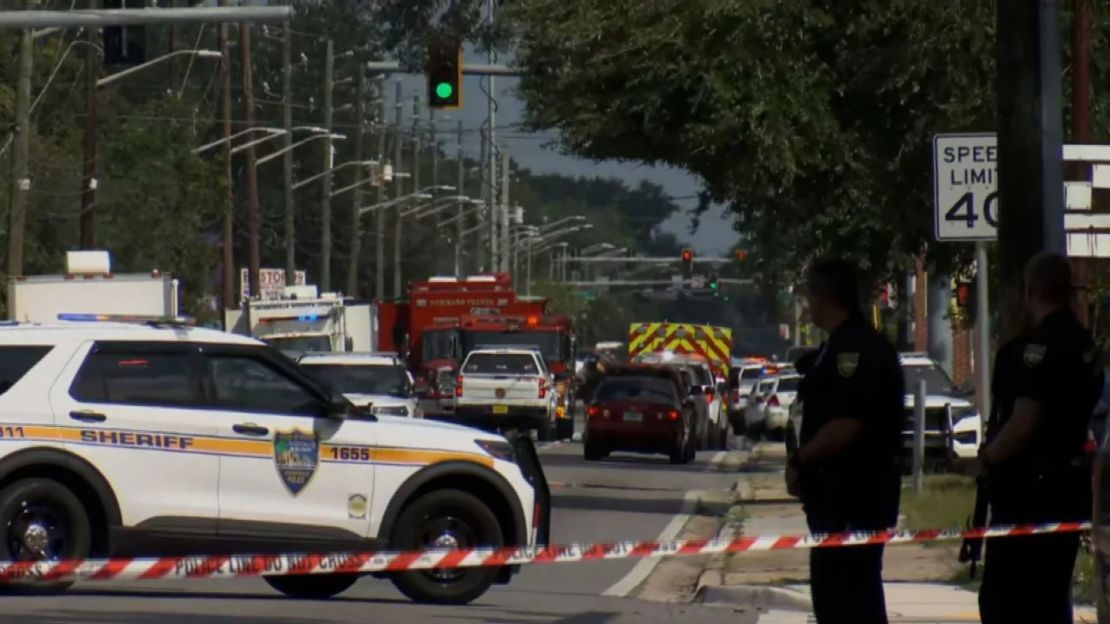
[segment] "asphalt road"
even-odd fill
[[[593,624],[739,622],[732,609],[649,602],[629,597],[652,570],[652,565],[624,559],[619,561],[527,566],[508,586],[498,586],[467,607],[440,607],[411,604],[386,581],[364,578],[342,595],[329,601],[300,601],[285,598],[257,579],[108,583],[81,583],[63,596],[4,597],[0,610],[0,622],[31,624],[91,623],[134,624],[268,623],[311,624],[347,622],[462,623],[467,622]],[[731,489],[737,475],[719,471],[713,461],[725,458],[714,451],[700,453],[695,464],[671,467],[662,456],[615,455],[603,463],[584,463],[579,443],[567,443],[544,448],[540,453],[554,494],[553,541],[559,543],[657,539],[663,531],[676,532],[689,509],[688,492]]]

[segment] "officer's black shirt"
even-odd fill
[[[803,502],[826,499],[835,491],[837,505],[853,506],[856,502],[844,500],[845,496],[862,500],[879,498],[897,475],[897,458],[901,447],[905,416],[903,378],[897,352],[886,338],[875,330],[861,314],[855,314],[832,332],[809,366],[800,390],[803,406],[801,441],[804,446],[826,423],[835,418],[853,418],[864,422],[863,436],[848,452],[815,465],[806,465],[803,473],[802,494]]]
[[[1012,416],[1014,401],[1024,398],[1031,399],[1041,407],[1039,426],[1028,447],[1019,455],[1006,462],[1009,466],[1039,470],[1063,467],[1079,457],[1087,437],[1092,414],[1101,394],[1103,381],[1101,358],[1089,332],[1081,325],[1070,310],[1062,309],[1049,315],[1020,339],[1000,350],[997,362],[995,396],[1003,400],[999,413],[1001,426]]]
[[[1001,427],[1003,414],[1007,419],[1012,412],[1018,393],[1018,387],[1014,382],[1020,372],[1020,367],[1024,366],[1022,359],[1026,338],[1022,336],[1011,340],[1002,345],[996,354],[991,384],[992,401],[991,412],[987,417],[985,430],[987,443],[993,441]]]

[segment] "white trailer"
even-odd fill
[[[157,271],[135,274],[112,274],[108,252],[84,251],[67,253],[67,273],[62,275],[18,276],[8,278],[11,304],[7,319],[20,322],[54,322],[68,318],[93,318],[106,315],[174,318],[179,315],[178,294],[178,280]]]
[[[287,287],[286,298],[278,300],[247,300],[239,310],[225,311],[225,330],[258,338],[291,355],[297,355],[310,352],[367,352],[376,350],[377,320],[374,306],[370,303],[343,297],[334,293],[317,294],[314,286]]]

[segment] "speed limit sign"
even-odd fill
[[[999,209],[997,186],[997,141],[994,133],[974,134],[939,134],[934,136],[934,184],[935,236],[937,241],[983,241],[996,239]]]

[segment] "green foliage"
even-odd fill
[[[517,61],[524,73],[520,88],[532,129],[556,129],[563,149],[578,156],[676,165],[702,178],[711,200],[728,202],[747,241],[755,274],[768,284],[791,278],[813,257],[831,253],[855,258],[875,278],[903,269],[931,238],[931,137],[935,133],[994,129],[994,0],[942,3],[926,0],[844,3],[827,0],[669,0],[647,3],[632,0],[519,0],[508,7]],[[1103,21],[1094,25],[1094,84],[1106,84],[1110,63],[1104,53],[1110,27]],[[943,267],[966,262],[958,245],[928,245],[930,261]],[[1095,133],[1105,132],[1110,122],[1106,102],[1094,104]],[[1095,14],[1110,11],[1110,2],[1097,0]]]

